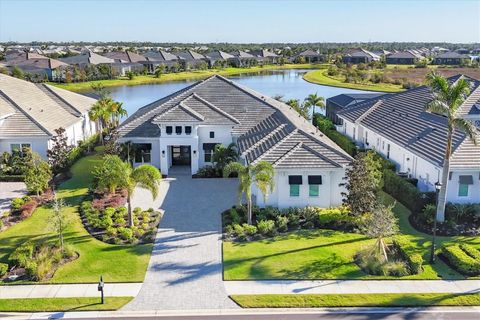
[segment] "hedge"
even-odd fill
[[[25,176],[23,175],[0,175],[0,182],[22,182],[25,180]]]
[[[408,252],[412,250],[411,243],[405,239],[398,238],[393,240],[393,244],[396,249],[401,256],[403,260],[405,260],[410,270],[411,274],[419,274],[422,270],[422,266],[424,262],[423,257],[419,254],[411,254]]]
[[[458,245],[451,245],[453,246],[443,247],[442,249],[442,253],[444,257],[448,260],[452,267],[456,269],[460,273],[471,276],[475,276],[480,275],[480,260],[474,258],[461,248],[465,248],[466,245],[462,245],[462,247]],[[472,249],[478,251],[472,247],[467,249],[469,253]]]
[[[435,196],[435,192],[421,192],[411,183],[400,177],[394,172],[390,170],[384,170],[383,178],[384,182],[383,188],[385,192],[386,192],[396,199],[404,205],[415,214],[422,211],[426,204],[434,203]]]
[[[460,244],[460,247],[463,251],[476,260],[480,262],[480,251],[474,247],[470,245],[466,244]]]
[[[345,151],[352,156],[355,156],[357,153],[357,148],[355,144],[351,139],[335,130],[335,127],[332,121],[324,116],[319,114],[314,114],[314,122],[317,128],[322,132]]]

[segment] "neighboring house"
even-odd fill
[[[269,195],[266,205],[289,207],[312,205],[326,207],[340,205],[342,201],[341,193],[344,189],[340,185],[345,175],[345,168],[351,161],[351,157],[320,132],[308,121],[301,117],[287,105],[219,76],[213,76],[141,108],[119,126],[120,141],[130,141],[136,145],[135,165],[149,163],[161,169],[162,175],[168,175],[173,166],[189,166],[192,174],[207,165],[212,165],[212,156],[216,144],[228,145],[233,142],[238,146],[242,162],[253,164],[261,160],[271,162],[275,169],[275,188],[273,193]],[[254,189],[257,205],[264,205],[262,193]]]
[[[173,54],[165,51],[159,50],[161,51],[149,51],[144,54],[146,61],[142,62],[147,69],[149,73],[153,73],[158,66],[164,65],[168,68],[179,62],[180,58]]]
[[[188,51],[179,52],[177,55],[180,59],[181,64],[183,64],[183,67],[187,70],[191,68],[196,68],[196,64],[197,65],[201,63],[209,61],[208,60],[205,56],[196,52],[192,50],[186,50]]]
[[[249,53],[239,50],[229,53],[235,57],[234,62],[235,66],[240,67],[246,67],[254,65],[257,61],[256,57]]]
[[[228,63],[233,64],[235,60],[235,56],[232,55],[228,53],[218,50],[214,51],[204,54],[208,61],[209,67],[213,67],[218,62],[224,62]]]
[[[69,66],[68,64],[63,62],[59,60],[53,59],[35,53],[25,52],[7,56],[6,59],[5,66],[11,68],[18,67],[23,71],[31,74],[35,74],[39,76],[42,80],[46,77],[51,81],[57,81],[63,79],[63,70]]]
[[[423,58],[421,55],[415,52],[406,50],[408,51],[399,52],[391,54],[386,57],[386,63],[389,64],[394,64],[411,65],[415,64]]]
[[[339,112],[338,116],[344,121],[342,131],[359,145],[365,148],[374,149],[397,165],[397,171],[405,174],[410,177],[418,179],[418,188],[423,191],[434,191],[434,184],[441,179],[442,170],[447,138],[447,124],[446,117],[424,111],[431,98],[431,92],[428,87],[422,86],[405,92],[393,94],[357,104]],[[480,146],[474,146],[462,131],[456,130],[453,139],[453,151],[451,163],[450,181],[447,192],[447,201],[461,203],[480,202]],[[480,82],[471,78],[465,77],[472,84],[472,92],[461,107],[460,115],[472,121],[480,128]],[[449,77],[449,81],[456,81],[462,76]],[[480,129],[478,137],[480,139]]]
[[[343,123],[342,119],[337,116],[337,113],[344,109],[361,102],[368,100],[377,98],[386,95],[385,93],[354,93],[350,94],[342,94],[326,99],[326,117],[330,119],[335,125],[342,125]]]
[[[381,57],[383,56],[385,57],[391,54],[392,54],[392,52],[382,49],[380,50],[373,51],[371,52]]]
[[[455,52],[445,52],[447,53],[442,53],[436,56],[433,61],[433,64],[438,65],[460,65],[464,63],[468,63],[471,60],[469,56]]]
[[[307,63],[314,63],[323,62],[326,60],[324,55],[323,55],[316,51],[309,49],[306,50],[298,54],[295,58],[295,59],[297,62],[300,57],[303,57]]]
[[[256,57],[257,61],[262,64],[273,64],[277,63],[279,58],[280,58],[277,54],[267,50],[263,49],[264,50],[253,50],[249,53]]]
[[[457,52],[457,53],[466,55],[470,54],[470,50],[465,48],[460,48],[454,51]]]
[[[81,54],[73,56],[58,59],[60,60],[71,65],[77,65],[82,66],[90,64],[95,65],[106,64],[110,65],[116,62],[114,61],[116,60],[106,57],[105,57],[91,51],[86,51]]]
[[[357,49],[353,50],[350,50],[346,52],[342,58],[343,63],[349,63],[353,64],[364,63],[369,63],[373,61],[378,61],[380,60],[380,56],[364,49]]]
[[[112,64],[112,68],[116,71],[116,73],[120,75],[124,75],[128,72],[132,71],[138,73],[143,72],[144,68],[144,63],[147,59],[145,57],[139,54],[129,51],[113,51],[105,54],[104,56],[108,58],[112,59],[116,62]]]
[[[69,145],[75,145],[96,132],[95,123],[89,120],[88,112],[96,100],[85,96],[45,84],[36,84],[5,75],[0,74],[0,153],[17,151],[25,147],[29,147],[46,159],[47,151],[51,146],[51,139],[55,134],[55,130],[61,127],[65,128]]]

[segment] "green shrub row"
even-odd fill
[[[463,274],[471,276],[475,276],[480,275],[480,259],[474,257],[480,254],[477,249],[467,245],[450,245],[452,246],[442,247],[442,254],[457,271]],[[474,252],[473,256],[469,253]]]
[[[35,249],[35,245],[33,242],[27,241],[15,249],[9,256],[9,264],[12,266],[22,267],[26,267],[28,263],[28,262],[32,260]]]
[[[335,127],[332,121],[324,116],[320,114],[316,113],[314,116],[314,122],[317,128],[322,132],[345,151],[352,156],[355,156],[357,153],[357,148],[354,142],[348,137],[336,131]]]
[[[423,258],[420,254],[416,253],[412,254],[410,253],[413,248],[412,244],[408,240],[400,238],[396,238],[398,239],[394,239],[393,244],[395,248],[402,258],[407,264],[411,274],[419,274],[422,270],[422,266],[424,262]]]

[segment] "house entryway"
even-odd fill
[[[174,166],[190,166],[191,164],[191,147],[189,146],[171,146],[172,164]]]

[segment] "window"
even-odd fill
[[[473,176],[471,175],[460,175],[459,178],[459,187],[458,196],[461,197],[468,197],[469,185],[473,185]]]
[[[182,126],[176,126],[175,129],[175,131],[177,135],[181,135],[182,133]]]
[[[390,159],[390,144],[387,144],[387,159]]]
[[[205,143],[203,144],[204,156],[204,161],[207,162],[212,162],[212,157],[215,149],[216,143]]]
[[[216,137],[215,136],[215,133],[212,131],[209,132],[209,137],[212,138]]]
[[[356,129],[354,126],[353,131],[353,140],[357,139],[356,138]]]
[[[369,144],[368,139],[368,131],[365,131],[365,143],[368,147]]]
[[[290,197],[299,197],[300,195],[300,186],[302,183],[302,176],[300,175],[290,175],[292,176],[288,176],[289,180],[290,192]]]
[[[186,126],[185,129],[185,133],[186,135],[190,135],[192,131],[192,127],[190,126]]]
[[[135,160],[134,158],[135,163],[150,163],[151,161],[151,144],[134,144],[135,156]]]
[[[172,126],[166,126],[166,133],[167,135],[171,135],[173,131],[173,130]]]
[[[13,154],[18,154],[22,155],[24,149],[27,148],[31,149],[31,145],[27,143],[21,143],[17,144],[11,144],[10,146],[12,155]]]
[[[323,184],[322,183],[322,176],[318,175],[310,175],[312,176],[308,176],[309,190],[309,196],[312,197],[318,197],[319,195],[319,185]]]

